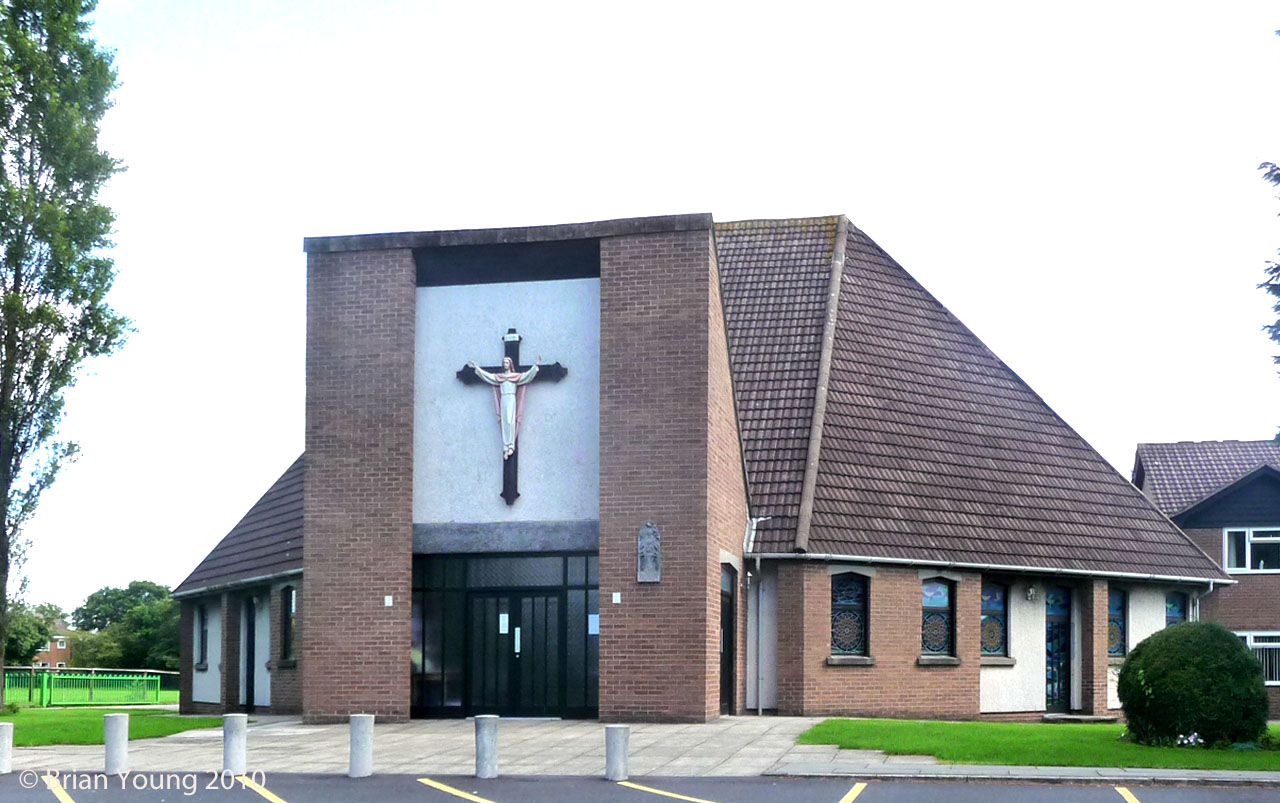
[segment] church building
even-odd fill
[[[1115,708],[1115,666],[1136,642],[1170,623],[1196,618],[1201,596],[1232,580],[898,264],[844,217],[717,222],[707,214],[538,227],[308,238],[305,451],[174,591],[182,606],[181,711],[298,713],[314,724],[371,712],[385,721],[480,714],[597,718],[607,721],[698,721],[744,713],[1027,719],[1064,714],[1106,715]]]

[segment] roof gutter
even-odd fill
[[[806,552],[812,520],[815,491],[831,368],[834,339],[838,314],[838,305],[849,225],[849,219],[841,214],[837,219],[826,310],[826,317],[821,348],[813,417],[810,432],[794,548],[799,552]]]
[[[838,562],[847,562],[933,566],[962,569],[975,569],[1028,574],[1050,574],[1080,576],[1111,577],[1126,579],[1189,583],[1212,587],[1216,584],[1233,584],[1238,581],[1228,579],[1178,576],[1049,567],[1041,568],[1021,566],[947,561],[842,555],[817,553],[763,553],[750,556],[771,560],[796,559]]]
[[[298,568],[221,583],[175,592],[170,595],[172,598],[179,599],[198,595],[280,578],[302,574],[303,570]]]

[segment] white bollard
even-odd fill
[[[369,777],[373,772],[373,741],[374,715],[366,714],[352,714],[350,718],[350,738],[349,777],[354,778]]]
[[[109,775],[118,775],[128,772],[128,741],[129,715],[122,713],[104,715],[105,773]]]
[[[475,722],[476,777],[484,779],[494,778],[498,777],[498,727],[499,717],[495,715],[476,715]]]
[[[223,771],[236,776],[245,774],[247,767],[247,714],[226,714],[223,718]]]
[[[10,722],[0,723],[0,774],[9,774],[12,770],[12,761],[13,741],[14,723]]]
[[[611,781],[625,781],[628,777],[629,725],[605,725],[606,766],[605,771],[605,779]]]

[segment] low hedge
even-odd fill
[[[1265,733],[1268,705],[1260,663],[1239,637],[1219,624],[1207,622],[1181,622],[1146,638],[1129,653],[1120,671],[1118,690],[1131,738],[1145,744],[1169,744],[1184,743],[1194,734],[1208,746],[1257,741]]]

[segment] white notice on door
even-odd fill
[[[502,635],[508,634],[509,630],[509,615],[506,613],[500,613],[498,617],[498,633]]]
[[[588,614],[588,635],[599,635],[599,614]]]

